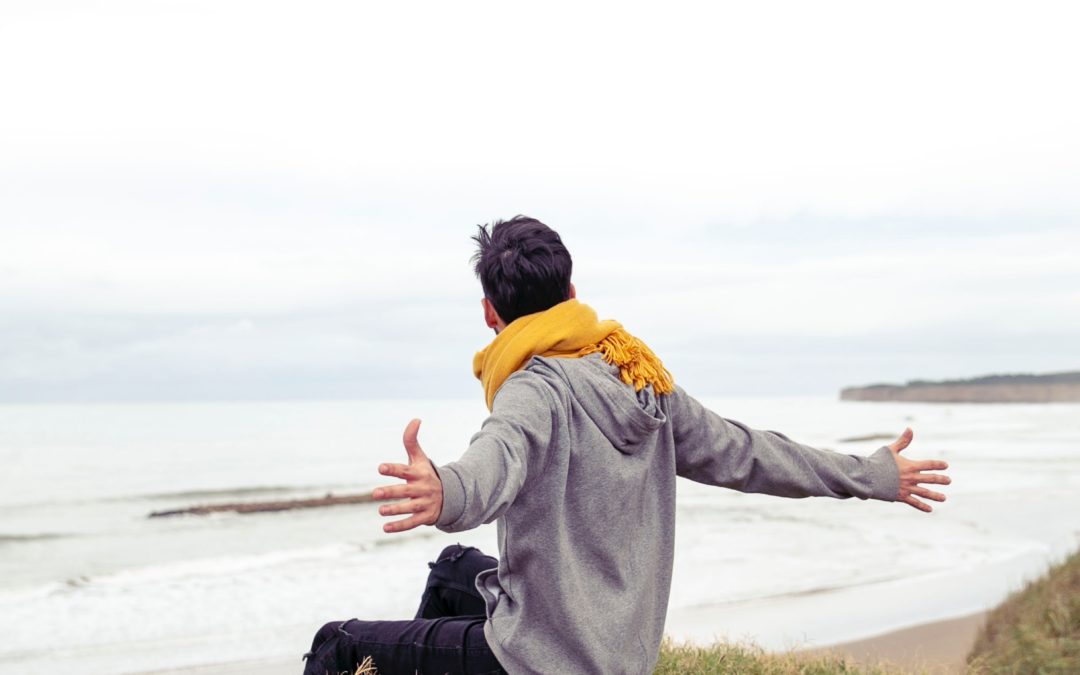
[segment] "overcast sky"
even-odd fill
[[[476,224],[525,212],[558,229],[572,253],[580,298],[651,343],[686,389],[702,395],[834,394],[847,384],[1080,368],[1080,95],[1075,83],[1080,51],[1071,3],[739,3],[727,8],[674,3],[458,3],[88,2],[4,1],[0,11],[0,401],[479,396],[470,358],[493,337],[482,321],[479,288],[468,263]]]

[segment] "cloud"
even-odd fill
[[[625,5],[548,5],[544,12],[492,3],[397,5],[235,3],[45,2],[0,9],[0,64],[0,84],[11,103],[0,110],[0,399],[226,397],[475,394],[468,368],[472,353],[491,337],[479,320],[479,288],[468,265],[474,224],[526,212],[560,230],[575,256],[575,279],[585,299],[658,346],[686,380],[708,393],[831,391],[850,380],[964,375],[996,370],[1076,367],[1080,194],[1073,187],[1080,172],[1080,94],[1066,85],[1079,54],[1068,4],[1023,13],[987,4],[908,5],[896,13],[858,3],[788,3],[702,8],[680,3],[647,13]]]

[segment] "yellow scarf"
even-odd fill
[[[579,358],[599,351],[608,363],[619,367],[622,380],[639,391],[651,383],[656,394],[668,394],[675,390],[673,379],[660,360],[641,340],[627,333],[619,323],[611,320],[599,321],[595,311],[573,298],[544,311],[520,317],[512,322],[484,349],[475,355],[473,365],[474,373],[484,387],[487,406],[492,409],[495,394],[509,376],[524,366],[532,356]]]

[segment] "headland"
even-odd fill
[[[1080,370],[1047,374],[1006,374],[990,375],[967,379],[934,381],[922,380],[912,380],[903,385],[891,384],[877,384],[844,388],[840,394],[840,399],[845,401],[960,403],[1035,403],[1080,402]]]

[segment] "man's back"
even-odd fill
[[[638,392],[618,379],[618,371],[597,355],[576,359],[535,357],[501,386],[493,411],[461,461],[439,469],[444,485],[444,508],[437,526],[446,531],[465,530],[498,517],[499,568],[477,578],[490,618],[485,628],[489,643],[508,672],[652,672],[662,634],[671,576],[674,529],[675,470],[672,433],[659,399],[649,387]]]

